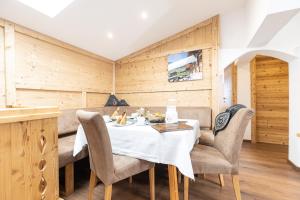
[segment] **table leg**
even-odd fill
[[[168,165],[169,182],[170,199],[171,200],[179,200],[178,189],[177,175],[177,171],[176,167],[172,165]]]

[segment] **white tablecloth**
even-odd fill
[[[134,125],[122,127],[116,127],[111,123],[106,123],[112,146],[112,150],[114,154],[124,155],[157,163],[168,164],[176,166],[182,174],[191,178],[194,179],[194,175],[191,162],[190,153],[196,141],[200,135],[199,126],[199,121],[195,120],[183,120],[189,125],[193,126],[193,130],[189,130],[179,131],[160,133],[150,126],[140,126]],[[76,136],[74,147],[73,157],[77,155],[87,143],[83,127],[79,125]]]

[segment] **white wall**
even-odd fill
[[[300,46],[300,20],[300,13],[297,14],[297,15],[293,17],[287,25],[281,29],[278,33],[267,45],[268,48],[276,49],[292,54],[296,54],[295,49],[299,46]]]
[[[270,8],[271,0],[247,0],[246,7],[246,11],[245,9],[246,15],[246,22],[245,27],[247,30],[247,43],[249,43],[254,36],[257,31],[263,22],[265,18],[269,12]]]
[[[289,160],[299,167],[300,167],[300,138],[296,138],[296,133],[300,131],[300,45],[300,14],[297,15],[274,36],[267,45],[261,46],[254,49],[248,48],[246,47],[256,33],[264,21],[266,16],[273,13],[300,8],[300,0],[246,0],[246,4],[235,11],[221,15],[220,17],[221,27],[221,45],[219,57],[220,70],[226,67],[237,59],[239,59],[240,64],[238,64],[238,102],[250,106],[251,101],[250,88],[250,71],[246,70],[249,68],[249,62],[252,56],[256,54],[260,54],[272,56],[289,62],[290,82],[290,100],[289,143]],[[251,128],[249,125],[244,139],[251,139]]]
[[[300,58],[289,63],[289,91],[290,95],[289,110],[290,108],[289,117],[289,160],[293,162],[296,166],[300,167],[300,138],[295,135],[300,132],[300,85],[299,81],[300,71]]]
[[[251,90],[250,71],[250,63],[248,62],[244,62],[242,63],[238,63],[237,74],[237,103],[242,104],[250,108],[251,106]],[[244,138],[246,140],[251,140],[251,123],[249,123],[247,127],[246,132]]]

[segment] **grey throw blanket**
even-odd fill
[[[242,108],[246,108],[247,107],[241,104],[236,104],[226,109],[226,111],[218,114],[216,117],[215,122],[215,126],[213,130],[213,132],[215,136],[217,135],[219,131],[221,131],[225,129],[229,123],[232,117]]]

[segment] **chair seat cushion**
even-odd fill
[[[199,139],[199,144],[211,146],[215,145],[214,144],[214,137],[215,137],[212,130],[200,130],[201,135]]]
[[[231,174],[233,169],[232,165],[228,162],[222,154],[223,153],[219,152],[216,148],[210,146],[202,145],[196,145],[192,151],[191,156],[193,168],[195,174],[207,173],[211,173],[215,174],[216,173]]]
[[[63,137],[62,137],[58,139],[58,146],[59,162],[59,166],[60,168],[65,166],[68,164],[84,158],[88,156],[88,148],[86,147],[75,157],[73,157],[73,152],[75,140],[76,135],[75,134],[67,136]]]
[[[138,174],[151,168],[154,167],[154,163],[126,156],[118,155],[113,154],[114,169],[114,173],[115,177],[114,178],[114,182],[116,182],[124,179],[134,175]]]

